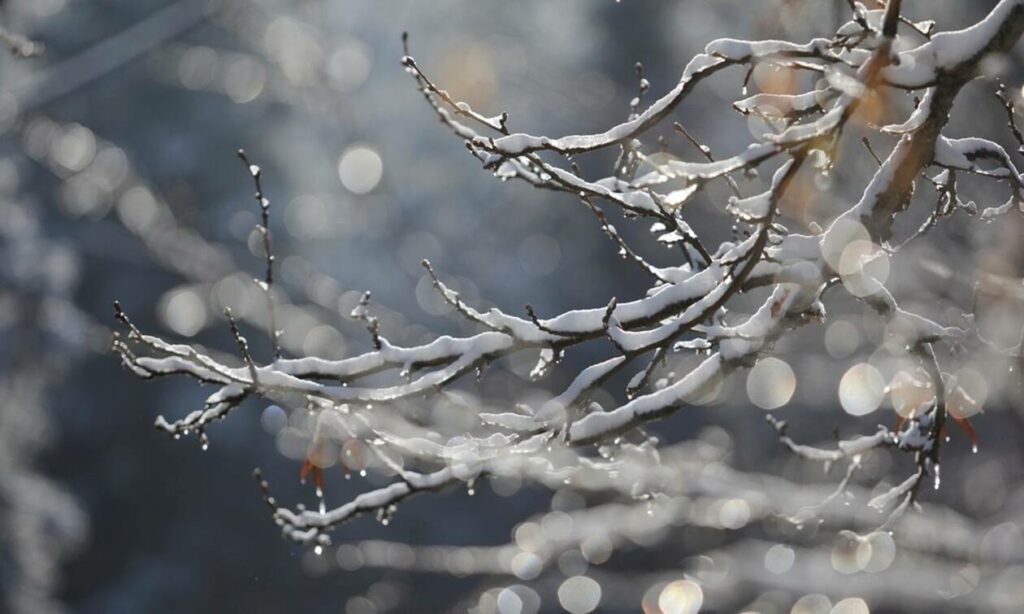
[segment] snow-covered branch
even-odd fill
[[[457,99],[406,51],[401,61],[436,117],[485,169],[501,180],[514,179],[582,201],[622,257],[637,265],[651,283],[640,297],[609,296],[601,303],[543,317],[530,305],[524,315],[475,306],[444,281],[446,273],[423,261],[435,291],[475,331],[410,346],[392,342],[365,295],[351,316],[367,325],[371,347],[361,354],[336,360],[288,355],[277,339],[289,322],[275,319],[268,199],[263,194],[261,169],[241,154],[255,182],[266,273],[259,285],[267,300],[266,327],[276,354],[268,363],[252,355],[235,319],[227,316],[239,356],[234,358],[142,333],[119,305],[116,314],[128,331],[113,342],[123,364],[140,377],[181,375],[216,387],[199,409],[173,422],[160,417],[158,427],[177,436],[197,433],[206,442],[210,425],[257,398],[305,418],[307,453],[302,475],[313,470],[322,506],[316,510],[279,505],[261,475],[261,487],[286,538],[321,549],[330,543],[329,531],[364,514],[387,521],[408,497],[487,479],[509,479],[630,499],[580,511],[572,526],[535,564],[542,566],[630,511],[651,502],[658,531],[683,523],[708,525],[691,500],[744,501],[745,523],[783,517],[797,524],[824,517],[839,525],[832,503],[858,489],[855,480],[863,457],[883,449],[913,459],[913,469],[893,486],[878,487],[860,508],[872,520],[853,523],[858,530],[898,528],[921,498],[926,475],[937,479],[947,417],[966,428],[968,392],[940,369],[935,348],[975,342],[973,325],[946,326],[901,304],[876,267],[904,253],[891,245],[897,216],[914,204],[915,189],[924,177],[939,192],[939,204],[913,237],[928,233],[953,212],[968,209],[958,198],[955,173],[1002,181],[1011,188],[1011,201],[981,216],[986,219],[1021,207],[1024,181],[1011,152],[991,139],[943,135],[962,88],[980,74],[986,57],[1009,52],[1024,30],[1024,0],[1002,0],[982,21],[962,31],[933,33],[931,25],[911,21],[900,9],[922,9],[892,0],[875,12],[853,2],[854,16],[831,37],[806,42],[715,40],[687,64],[677,84],[644,109],[638,96],[626,121],[593,134],[546,136],[515,131],[508,113],[488,115]],[[731,376],[765,360],[790,331],[826,320],[826,303],[845,299],[866,307],[886,323],[889,340],[922,377],[896,428],[876,427],[823,448],[796,442],[782,420],[768,419],[786,451],[808,462],[846,465],[840,486],[806,497],[790,484],[719,475],[686,481],[703,466],[645,432],[645,426],[704,402]],[[764,64],[818,79],[810,91],[738,93],[731,107],[755,127],[748,147],[718,159],[679,123],[674,124],[701,156],[696,160],[644,147],[645,136],[667,126],[695,89],[739,66],[751,71]],[[865,131],[892,148],[878,157],[853,204],[807,234],[793,232],[785,204],[797,198],[808,177],[833,169],[848,133]],[[469,394],[467,382],[517,354],[537,360],[530,377],[541,381],[582,345],[593,359],[540,399],[535,395],[491,402]],[[322,462],[324,447],[337,448],[356,440],[367,452],[364,466],[385,477],[381,484],[334,508],[325,505],[321,472],[337,462]],[[703,198],[735,226],[732,235],[696,232],[690,212]],[[606,177],[585,177],[574,157],[618,148],[621,163]],[[432,420],[417,409],[426,399],[458,402],[469,418],[455,423]],[[618,209],[627,223],[644,222],[653,236],[650,247],[624,237],[603,208]],[[476,552],[490,574],[516,569],[505,548]],[[862,118],[880,104],[889,104],[881,126]],[[648,254],[663,246],[671,248],[668,267]],[[1002,98],[1018,143],[1012,100]],[[603,536],[614,545],[636,526]],[[765,168],[772,176],[765,186],[752,181]],[[882,384],[892,396],[901,384],[895,378]],[[727,183],[731,196],[722,197],[717,182]],[[642,94],[652,87],[639,71]]]

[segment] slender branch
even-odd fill
[[[270,208],[270,201],[264,195],[262,184],[262,169],[257,165],[251,162],[244,150],[239,149],[236,154],[246,166],[253,179],[255,187],[255,192],[254,196],[260,208],[260,223],[255,227],[261,237],[265,256],[265,273],[263,282],[257,282],[265,296],[268,319],[268,336],[273,350],[274,358],[278,360],[281,356],[279,338],[280,334],[276,320],[276,312],[273,296],[273,266],[275,258],[271,243],[271,236],[269,224]]]

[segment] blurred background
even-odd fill
[[[153,430],[156,415],[180,416],[200,406],[207,392],[186,381],[140,382],[108,351],[116,298],[142,329],[232,352],[223,307],[258,329],[262,299],[252,281],[263,269],[251,179],[233,152],[242,147],[263,169],[280,280],[282,343],[288,355],[349,356],[368,349],[365,330],[347,316],[364,290],[371,290],[388,338],[404,345],[465,328],[435,295],[419,261],[426,257],[470,303],[518,312],[529,302],[543,315],[642,294],[646,286],[579,202],[487,176],[438,122],[400,65],[402,31],[409,31],[412,53],[437,83],[488,115],[509,111],[513,129],[541,135],[596,131],[624,120],[637,89],[634,63],[644,63],[652,100],[673,86],[689,58],[713,38],[826,37],[848,18],[846,2],[821,0],[523,1],[518,2],[321,0],[6,0],[0,4],[0,26],[45,44],[45,53],[27,60],[0,53],[0,551],[0,610],[15,612],[463,612],[494,580],[459,571],[437,575],[370,566],[343,549],[320,558],[281,539],[250,475],[262,467],[282,501],[311,500],[281,439],[279,410],[254,404],[212,429],[209,451]],[[874,612],[995,611],[1024,611],[1024,491],[1020,490],[1024,432],[1017,377],[1006,360],[971,352],[955,359],[960,377],[987,401],[975,422],[982,449],[975,455],[959,432],[946,452],[942,490],[924,498],[948,506],[963,549],[916,575],[893,571],[879,589],[828,563],[783,580],[786,564],[728,594],[708,595],[703,611],[825,612],[859,589]],[[805,330],[780,345],[778,362],[730,380],[708,408],[673,416],[655,429],[673,440],[703,437],[726,451],[730,466],[779,474],[794,482],[839,480],[784,454],[758,407],[775,408],[805,440],[829,440],[834,427],[849,435],[896,421],[890,405],[865,418],[844,411],[837,384],[852,367],[862,380],[884,371],[883,326],[857,305],[830,305],[829,325]],[[1020,220],[985,226],[959,216],[890,264],[889,289],[950,324],[971,308],[980,274],[1005,282],[979,303],[979,324],[1005,348],[1017,343],[1022,325]],[[521,520],[551,506],[551,494],[526,486],[425,496],[406,502],[390,527],[362,519],[338,530],[335,543],[378,538],[417,544],[503,544]],[[680,566],[691,556],[753,536],[704,532],[614,556],[604,571],[627,579],[600,611],[639,611],[645,590],[642,571]],[[718,153],[736,152],[751,139],[746,120],[727,111],[744,75],[730,73],[686,102],[674,116]],[[1004,139],[1004,117],[988,83],[968,88],[949,133]],[[826,221],[844,208],[858,182],[824,177],[799,209],[786,212],[795,227]],[[904,11],[948,29],[973,23],[996,2],[907,1]],[[582,354],[544,382],[528,383],[514,361],[485,382],[495,394],[563,384],[589,356]],[[729,217],[706,202],[694,208],[693,226],[728,236]],[[880,451],[865,464],[868,489],[906,460]],[[1018,92],[1024,73],[1018,53],[993,69]],[[970,194],[983,208],[1006,200],[998,189],[980,183]],[[874,162],[853,148],[843,171],[869,174]],[[364,488],[357,476],[330,485],[339,502]],[[597,155],[580,161],[591,176],[607,174],[614,159]],[[935,596],[935,601],[905,601],[904,583]],[[626,221],[621,230],[642,243],[647,225]],[[258,359],[270,356],[259,334],[251,334]],[[674,136],[673,148],[696,160],[694,150]],[[828,603],[803,600],[806,593],[825,594]]]

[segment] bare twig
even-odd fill
[[[269,225],[270,207],[270,200],[265,197],[262,185],[262,169],[257,165],[251,162],[244,150],[239,149],[236,154],[246,166],[253,179],[255,187],[255,192],[254,196],[260,206],[260,223],[255,227],[261,237],[265,256],[265,274],[262,282],[256,281],[265,295],[268,318],[268,336],[276,359],[281,358],[281,352],[279,340],[280,332],[277,326],[276,313],[273,296],[273,266],[275,258],[273,252]]]

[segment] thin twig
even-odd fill
[[[263,282],[258,282],[265,296],[268,316],[268,336],[272,346],[275,359],[279,359],[281,355],[279,339],[280,334],[276,322],[276,311],[273,296],[273,266],[275,259],[273,252],[269,225],[270,207],[270,200],[265,197],[262,184],[262,168],[250,161],[244,150],[239,149],[236,154],[246,166],[253,179],[256,191],[254,196],[260,207],[260,222],[256,227],[257,232],[261,235],[265,256],[265,273]]]

